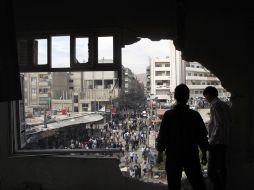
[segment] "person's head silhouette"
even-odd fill
[[[206,99],[209,103],[213,101],[212,100],[218,97],[218,91],[215,87],[211,86],[209,86],[205,88],[203,92],[203,94]]]
[[[174,97],[176,100],[178,104],[185,104],[187,103],[189,98],[189,94],[190,92],[188,87],[186,86],[188,85],[183,84],[179,84],[181,85],[176,86],[175,90]]]

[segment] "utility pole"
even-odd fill
[[[44,128],[47,128],[47,121],[46,110],[46,106],[44,109]]]
[[[111,103],[110,108],[111,108],[110,115],[110,119],[112,122],[112,114],[113,106],[112,101],[112,97],[110,95],[110,105]]]

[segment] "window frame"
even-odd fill
[[[117,28],[96,28],[94,29],[88,29],[83,31],[77,32],[73,31],[57,32],[30,32],[22,33],[18,32],[16,35],[17,39],[17,47],[19,47],[19,42],[26,42],[27,53],[25,52],[27,63],[25,64],[20,64],[20,56],[18,51],[19,67],[20,73],[33,72],[73,72],[80,71],[78,72],[87,71],[118,71],[118,84],[121,88],[122,77],[121,79],[122,72],[121,53],[121,31]],[[11,127],[9,131],[10,143],[10,156],[20,155],[21,156],[36,155],[40,156],[45,155],[55,156],[56,155],[69,155],[73,153],[82,154],[91,154],[100,153],[109,155],[113,155],[113,153],[121,153],[121,150],[119,148],[97,149],[67,149],[69,150],[61,149],[21,149],[22,147],[20,143],[21,135],[20,131],[21,127],[20,114],[20,104],[26,100],[21,99],[23,100],[13,101],[9,103],[9,107]],[[66,68],[52,68],[52,37],[56,37],[59,36],[70,36],[70,67]],[[98,64],[97,53],[98,55],[98,43],[96,39],[102,36],[113,36],[113,63],[105,64]],[[75,64],[75,38],[79,37],[89,37],[88,52],[89,59],[87,64]],[[47,39],[47,64],[43,65],[35,65],[34,59],[35,55],[33,49],[33,43],[35,39]],[[22,86],[22,91],[24,90]]]
[[[25,64],[19,64],[20,72],[63,72],[86,71],[118,71],[119,81],[121,86],[121,74],[122,70],[121,57],[121,33],[119,29],[113,28],[115,29],[103,28],[98,28],[96,29],[89,29],[85,31],[75,32],[71,32],[57,33],[58,32],[45,33],[43,34],[34,32],[20,33],[17,34],[17,43],[19,47],[19,42],[27,41],[27,55],[28,63],[24,65]],[[70,67],[66,68],[52,68],[52,37],[57,37],[60,36],[70,36]],[[106,37],[111,35],[113,38],[113,63],[109,63],[99,64],[98,61],[98,37]],[[75,38],[80,38],[82,37],[89,37],[88,53],[89,59],[86,64],[75,64]],[[35,56],[33,52],[33,41],[36,39],[47,39],[47,51],[48,63],[44,65],[35,65],[33,60]],[[20,52],[18,52],[18,59],[20,59]]]

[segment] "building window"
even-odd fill
[[[113,80],[104,80],[104,89],[112,89],[113,87]]]
[[[78,38],[75,38],[75,62],[78,63],[87,63],[89,59],[89,38],[87,37],[82,37]]]
[[[163,85],[163,82],[162,81],[158,81],[157,80],[156,85]]]
[[[63,68],[70,67],[70,36],[56,36],[52,37],[52,68]]]
[[[99,64],[108,63],[112,63],[114,62],[113,57],[113,36],[108,36],[106,37],[98,37],[98,62]]]
[[[87,89],[93,89],[93,80],[85,80],[84,83],[84,88]]]
[[[31,93],[32,95],[36,95],[37,93],[37,89],[35,88],[31,88]]]
[[[82,111],[88,111],[89,107],[89,104],[85,103],[83,103],[82,106]]]
[[[89,37],[77,37],[74,33],[63,36],[49,36],[49,33],[35,33],[30,36],[27,34],[18,34],[18,55],[20,71],[25,73],[27,81],[25,85],[27,90],[23,99],[29,105],[25,107],[19,106],[16,111],[16,105],[13,106],[13,114],[19,112],[20,117],[27,112],[31,112],[41,123],[31,127],[26,132],[24,137],[19,130],[24,127],[25,119],[16,122],[20,124],[14,126],[15,132],[23,138],[26,145],[22,146],[18,145],[17,150],[38,149],[61,149],[70,148],[69,142],[72,140],[67,137],[78,139],[80,138],[75,134],[86,134],[87,130],[84,125],[77,124],[76,118],[68,120],[71,127],[65,127],[65,121],[58,122],[54,122],[54,118],[59,114],[63,117],[72,112],[86,111],[91,104],[82,103],[89,101],[96,101],[99,109],[100,104],[104,104],[107,98],[109,90],[102,91],[104,87],[110,89],[118,77],[120,86],[120,74],[114,71],[119,71],[121,60],[121,55],[120,38],[117,31],[110,33],[109,36],[104,36],[107,31],[94,29],[87,31]],[[96,71],[103,72],[104,68],[106,72],[113,71],[118,75],[114,75],[113,79],[104,76],[99,78],[85,78],[88,76],[82,75],[84,71]],[[99,104],[96,93],[99,93],[103,99]],[[53,80],[53,74],[59,72],[65,74],[56,76]],[[20,144],[20,137],[15,138],[15,144]],[[76,67],[73,67],[77,62],[82,63],[89,63],[87,64],[80,64]],[[95,88],[99,88],[101,85],[102,90],[86,90]],[[79,75],[73,75],[74,71],[80,71]],[[85,94],[84,99],[80,99],[81,93]],[[41,129],[40,133],[36,133],[35,128]],[[115,92],[110,95],[116,99]],[[23,100],[17,101],[17,105],[21,104]],[[106,63],[113,63],[115,60],[116,64],[109,65]],[[69,79],[71,74],[75,80]],[[97,63],[105,63],[105,65],[100,65]],[[53,72],[51,77],[48,72]],[[55,154],[51,150],[49,154]],[[77,103],[83,104],[79,107]],[[39,72],[35,75],[34,76],[34,72]],[[50,118],[51,113],[53,117]]]
[[[49,91],[49,89],[47,88],[40,88],[39,91],[40,94],[47,94]]]
[[[102,82],[102,80],[94,80],[94,88],[97,89],[103,89]]]
[[[37,78],[35,77],[31,77],[31,83],[32,85],[36,85],[37,83]]]
[[[48,58],[47,54],[48,50],[47,47],[48,43],[47,39],[35,39],[34,42],[34,63],[37,65],[47,65],[48,63]]]
[[[155,63],[155,67],[162,67],[162,63]]]
[[[166,73],[163,71],[156,71],[155,74],[155,76],[163,76],[163,73]]]
[[[190,76],[191,76],[191,73],[189,71],[187,75]]]
[[[79,108],[78,110],[78,106],[74,106],[74,112],[78,112]]]

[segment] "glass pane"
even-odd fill
[[[21,134],[23,139],[18,141],[22,144],[22,149],[81,149],[85,150],[90,149],[95,149],[117,148],[112,146],[105,137],[110,138],[110,130],[105,131],[104,127],[112,118],[110,110],[114,102],[119,99],[119,89],[116,85],[114,89],[110,88],[114,80],[116,80],[114,71],[110,76],[108,71],[100,71],[101,75],[96,76],[93,71],[85,72],[43,72],[23,73],[22,87],[26,87],[27,91],[23,90],[23,98],[26,99],[21,108],[20,113],[25,115],[23,121],[25,125],[19,127],[25,132]],[[97,139],[99,143],[93,146],[87,146],[90,139]],[[104,79],[104,72],[107,72],[107,80]],[[100,110],[103,114],[93,112]],[[73,88],[71,91],[69,87]],[[93,129],[91,127],[92,123]]]
[[[98,37],[98,62],[99,64],[108,63],[113,63],[114,59],[113,61],[113,37],[111,36],[109,37]]]
[[[70,67],[70,36],[59,36],[55,37],[52,37],[52,68],[63,68]]]
[[[76,40],[76,47],[75,45],[76,53],[75,58],[75,63],[87,63],[89,59],[89,50],[88,48],[89,38],[78,38],[74,39]]]
[[[46,65],[48,63],[47,58],[47,39],[35,39],[34,42],[34,61],[35,65]]]

